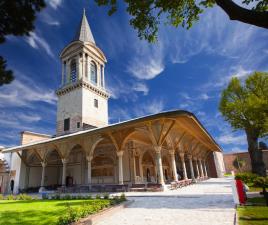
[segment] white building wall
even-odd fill
[[[86,123],[97,127],[104,126],[108,124],[108,100],[101,96],[87,89],[83,88],[83,95],[82,104],[83,102],[82,113],[83,123]],[[98,99],[98,107],[97,109],[94,105],[94,99]]]
[[[16,154],[18,153],[11,153],[10,156],[10,170],[15,172],[15,176],[11,177],[10,180],[14,179],[14,188],[13,192],[16,193],[18,193],[20,183],[21,171],[21,165],[22,163],[20,157]],[[10,188],[9,189],[10,191]]]
[[[223,177],[225,173],[225,169],[223,157],[223,153],[221,152],[215,152],[213,153],[215,164],[217,175],[217,177]]]

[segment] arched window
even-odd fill
[[[101,81],[101,87],[104,87],[104,68],[102,64],[100,70],[101,68],[101,79],[100,77]]]
[[[97,84],[97,66],[95,62],[91,61],[90,66],[90,79],[92,83]]]
[[[74,82],[72,83],[76,82],[77,74],[76,62],[74,58],[71,62],[70,67],[70,73],[71,77],[70,75],[71,82]]]

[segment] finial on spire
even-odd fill
[[[83,15],[79,26],[75,36],[73,40],[79,40],[83,42],[91,42],[95,44],[95,41],[90,28],[86,15],[86,11],[84,7],[83,9]]]

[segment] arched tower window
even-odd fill
[[[77,73],[76,62],[74,58],[71,62],[70,67],[70,73],[71,77],[70,75],[71,81],[72,83],[76,82],[77,77]]]
[[[100,77],[101,81],[101,87],[104,87],[104,68],[102,64],[101,66],[101,79]]]
[[[95,62],[93,61],[91,61],[90,66],[90,79],[92,83],[97,84],[97,66]]]

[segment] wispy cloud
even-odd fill
[[[33,102],[44,102],[50,104],[55,104],[57,99],[55,95],[54,90],[43,88],[37,85],[32,81],[28,79],[21,80],[17,79],[14,81],[9,85],[8,85],[1,87],[0,96],[0,108],[13,107],[23,107],[21,106],[31,107]]]
[[[156,45],[150,45],[146,43],[147,44],[138,45],[139,47],[135,49],[136,51],[135,56],[131,58],[129,62],[127,67],[127,71],[133,76],[139,79],[144,80],[149,80],[154,78],[164,71],[165,65],[164,67],[164,63],[163,52],[161,42],[160,42]]]
[[[112,122],[116,122],[125,120],[129,120],[129,119],[143,116],[153,114],[159,113],[165,109],[165,103],[163,99],[152,99],[152,100],[144,102],[139,104],[135,104],[135,107],[131,108],[127,107],[114,106],[112,110],[109,118]]]
[[[147,84],[142,81],[139,81],[131,79],[127,81],[123,81],[117,78],[117,76],[110,75],[108,85],[107,87],[108,91],[113,99],[118,99],[120,98],[127,102],[130,101],[128,100],[134,101],[138,98],[137,93],[141,93],[145,96],[148,95],[149,91],[149,86],[148,88]]]
[[[48,0],[48,4],[54,9],[56,9],[62,4],[63,0]]]
[[[225,134],[220,136],[216,138],[219,142],[219,143],[224,144],[230,144],[239,145],[243,145],[247,144],[246,140],[246,136],[244,135],[235,135],[231,133],[227,134]]]
[[[45,50],[46,53],[53,58],[55,57],[52,51],[50,46],[44,38],[38,35],[34,32],[30,32],[30,36],[25,39],[28,44],[33,48],[36,49],[41,49]]]

